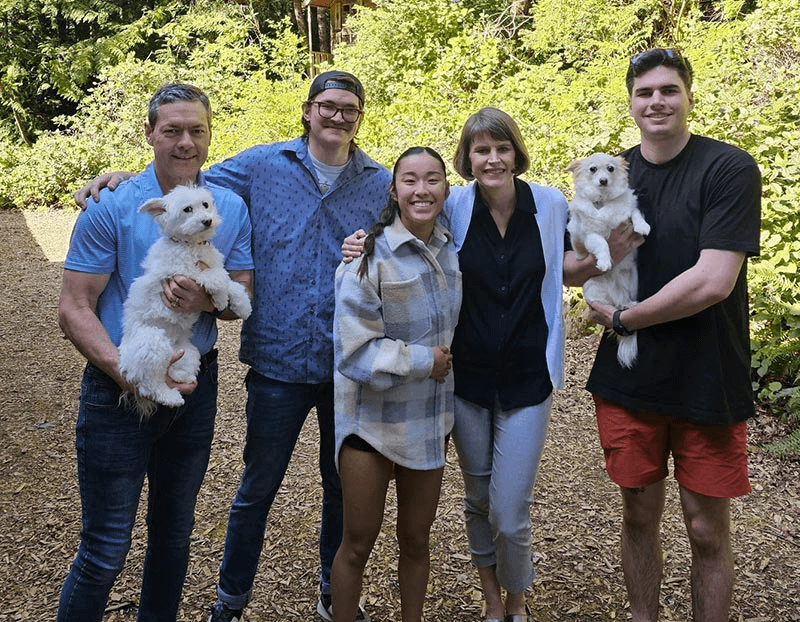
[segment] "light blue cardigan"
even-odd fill
[[[564,240],[567,218],[567,202],[563,194],[557,189],[532,183],[527,183],[532,191],[536,207],[536,218],[540,233],[546,265],[545,274],[542,285],[542,299],[548,330],[546,356],[552,384],[554,389],[564,388],[564,321],[562,312]],[[473,183],[467,186],[452,186],[450,195],[447,200],[441,218],[453,235],[457,251],[461,249],[468,230],[472,214],[477,184]]]

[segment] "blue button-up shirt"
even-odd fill
[[[320,189],[306,141],[300,138],[290,141],[252,147],[210,168],[205,179],[233,190],[248,203],[253,229],[254,289],[253,313],[242,325],[240,360],[262,375],[284,382],[315,383],[332,381],[333,367],[332,329],[334,308],[334,273],[341,260],[342,240],[356,230],[373,224],[386,201],[391,173],[359,149],[353,151],[349,162],[332,187],[325,194]]]

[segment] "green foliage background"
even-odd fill
[[[514,13],[522,3],[509,0],[386,0],[347,19],[357,42],[336,48],[336,66],[359,75],[367,91],[366,113],[358,141],[374,158],[390,166],[397,154],[412,144],[430,145],[451,158],[464,119],[482,106],[499,106],[517,119],[534,161],[527,177],[571,192],[565,168],[571,160],[598,150],[615,152],[638,142],[637,130],[627,115],[624,76],[630,54],[655,45],[681,47],[694,64],[696,106],[689,123],[693,131],[738,145],[755,157],[763,173],[762,253],[750,266],[754,371],[761,395],[777,412],[800,413],[800,289],[797,276],[800,259],[800,148],[800,4],[795,0],[547,0],[530,3],[528,15]],[[0,52],[0,207],[71,207],[71,193],[99,171],[141,169],[151,156],[142,138],[146,104],[151,92],[166,80],[192,81],[210,94],[215,111],[211,163],[254,144],[290,138],[301,133],[300,106],[307,88],[305,45],[286,19],[291,3],[172,2],[158,1],[126,3],[125,11],[102,1],[2,0],[0,10],[5,47]]]

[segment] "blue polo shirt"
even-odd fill
[[[64,267],[73,271],[96,274],[110,274],[109,282],[98,299],[96,312],[113,343],[118,346],[122,335],[122,308],[131,284],[143,271],[141,266],[151,245],[161,236],[159,226],[150,215],[138,212],[138,208],[148,199],[164,196],[151,163],[142,173],[125,181],[114,192],[104,189],[101,193],[99,203],[92,205],[80,214],[75,225]],[[246,206],[234,193],[206,182],[201,174],[199,181],[211,190],[223,221],[212,240],[225,258],[225,269],[230,270],[253,270],[250,245],[251,229]],[[192,341],[203,355],[211,350],[218,336],[214,318],[210,314],[202,313],[195,327]]]
[[[239,359],[260,374],[279,381],[311,384],[333,381],[333,353],[334,273],[341,260],[341,241],[357,229],[372,226],[386,201],[392,173],[357,148],[334,184],[324,193],[319,186],[306,140],[298,138],[291,141],[255,146],[211,167],[206,173],[206,179],[237,192],[248,204],[253,227],[254,289],[253,313],[243,324]]]

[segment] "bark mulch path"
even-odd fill
[[[64,246],[69,234],[69,219],[57,214],[38,214],[26,220],[21,212],[0,212],[2,244],[0,320],[0,379],[0,601],[0,622],[54,620],[60,587],[76,549],[81,522],[75,467],[74,422],[83,359],[59,333],[56,314]],[[535,620],[605,621],[630,619],[619,560],[620,504],[618,492],[605,474],[590,403],[583,386],[595,345],[595,337],[569,339],[567,350],[567,388],[557,394],[533,509],[533,547],[538,573],[528,598]],[[731,503],[737,579],[731,620],[741,622],[800,622],[800,457],[777,459],[759,446],[787,433],[778,419],[763,414],[750,422],[752,494]],[[245,614],[248,621],[316,620],[318,508],[320,501],[316,455],[316,420],[309,416],[282,489],[273,507],[253,599]],[[209,469],[200,495],[190,565],[179,620],[199,622],[206,619],[223,547],[228,507],[240,476],[244,425],[244,368],[236,359],[238,324],[222,324],[218,427]],[[462,520],[460,475],[451,450],[438,516],[434,525],[427,621],[481,621],[481,600],[476,573],[470,565]],[[663,531],[665,569],[661,595],[661,621],[690,620],[689,549],[677,500],[677,485],[670,479]],[[396,578],[395,503],[390,496],[385,524],[367,569],[364,585],[365,605],[375,622],[399,620],[399,592]],[[130,555],[111,595],[106,622],[134,621],[145,538],[142,502]]]

